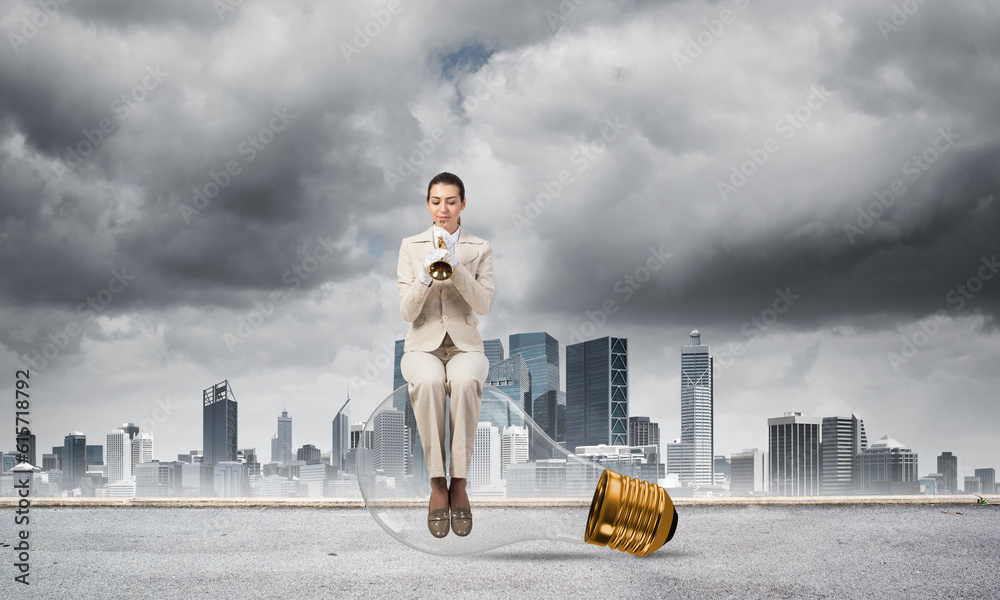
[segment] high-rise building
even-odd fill
[[[526,412],[526,407],[530,402],[531,385],[530,380],[530,373],[522,355],[515,355],[491,365],[485,383],[496,387],[514,402],[521,410]],[[480,420],[488,421],[500,430],[511,425],[520,426],[524,424],[516,413],[512,414],[504,398],[495,398],[484,394],[480,414]]]
[[[62,464],[63,446],[56,446],[52,448],[52,454],[55,455],[56,461],[56,470],[62,470]]]
[[[731,454],[730,496],[739,496],[767,494],[770,488],[770,469],[769,456],[767,452],[761,452],[754,448]]]
[[[99,444],[93,445],[86,445],[86,463],[88,466],[93,465],[104,465],[104,446]]]
[[[569,450],[584,446],[611,445],[624,446],[628,445],[628,375],[627,338],[605,337],[566,346],[567,378],[566,401],[566,446]],[[538,397],[533,388],[532,394]]]
[[[692,464],[692,446],[681,442],[680,439],[676,439],[666,445],[666,472],[670,474],[674,474],[678,476],[678,481],[680,481],[680,476],[686,465]]]
[[[405,339],[395,340],[394,370],[393,375],[393,408],[401,413],[404,419],[403,443],[404,468],[406,473],[415,475],[418,480],[423,481],[427,476],[422,447],[408,390],[408,384],[403,377],[401,371],[401,362],[404,352]]]
[[[509,465],[527,462],[529,457],[528,442],[528,431],[525,427],[515,426],[511,426],[503,429],[500,436],[501,440],[501,470],[500,477],[506,480],[506,470]]]
[[[236,462],[238,449],[237,438],[238,425],[237,420],[237,402],[227,379],[203,391],[203,440],[204,462],[210,464],[217,464],[228,461]]]
[[[321,451],[315,446],[311,444],[306,444],[297,450],[296,455],[296,460],[308,462],[319,462],[321,458]]]
[[[405,436],[404,413],[393,409],[380,411],[375,415],[372,430],[372,464],[377,474],[386,476],[403,477],[405,473],[405,456],[404,452]]]
[[[501,477],[501,444],[500,435],[497,428],[488,422],[478,422],[473,451],[470,461],[468,476],[469,489],[472,491],[499,486]]]
[[[660,444],[659,427],[657,423],[651,422],[649,417],[639,416],[631,416],[629,419],[629,446],[642,446],[655,445],[659,450]]]
[[[133,437],[131,442],[132,448],[131,447],[133,470],[141,463],[150,462],[153,460],[153,434],[150,432],[140,432]]]
[[[709,346],[701,343],[700,333],[697,329],[690,332],[690,344],[681,347],[681,443],[690,445],[690,449],[684,454],[690,458],[682,464],[680,475],[681,484],[710,485],[714,484],[714,377],[713,360]]]
[[[86,474],[86,436],[81,432],[74,432],[65,436],[62,456],[63,488],[69,490],[80,487],[81,478]]]
[[[974,473],[980,480],[982,488],[982,493],[987,494],[993,494],[997,493],[996,486],[995,468],[984,468],[982,469],[975,469]]]
[[[982,490],[981,480],[975,476],[965,476],[964,481],[963,492],[966,494],[979,494],[983,493]]]
[[[56,455],[52,454],[42,454],[42,471],[50,471],[57,470],[57,460]]]
[[[122,430],[117,430],[107,434],[106,438],[107,462],[107,478],[110,485],[123,481],[131,481],[133,475],[131,442],[128,437],[128,433]]]
[[[404,352],[405,339],[395,340],[394,366],[393,377],[393,390],[402,389],[399,393],[394,393],[393,400],[393,408],[404,414],[404,423],[406,427],[416,430],[416,422],[410,401],[408,389],[408,383],[403,377],[401,371],[401,362]]]
[[[132,423],[124,423],[118,428],[127,434],[129,442],[139,433],[139,427]]]
[[[365,422],[351,424],[349,433],[350,435],[349,449],[365,448],[370,449],[372,448],[372,431],[365,431]]]
[[[782,417],[768,418],[771,488],[771,495],[790,496],[811,496],[820,494],[820,452],[821,418],[801,417],[799,412],[789,413]]]
[[[868,448],[862,450],[856,458],[859,482],[857,491],[864,494],[918,494],[920,490],[918,471],[918,457],[912,450],[886,435]]]
[[[958,492],[957,480],[958,466],[957,467],[958,459],[950,452],[944,452],[937,457],[937,472],[943,475],[943,485],[939,487],[938,494],[954,494]]]
[[[560,371],[559,342],[546,332],[515,333],[509,336],[509,358],[521,355],[529,372],[530,391],[528,400],[523,407],[525,411],[545,434],[555,442],[565,444],[564,420],[559,418],[561,413],[565,413],[566,399],[562,391]],[[532,448],[542,448],[533,440],[528,440]],[[533,458],[549,458],[549,456],[533,456]]]
[[[859,487],[859,478],[856,457],[868,446],[863,420],[855,413],[849,417],[827,417],[822,420],[821,474],[822,474],[821,488],[824,495],[849,495],[857,492]]]
[[[349,425],[350,413],[347,409],[350,399],[349,397],[344,404],[336,414],[332,423],[332,443],[330,457],[330,464],[340,471],[346,470],[346,459],[349,448]]]
[[[484,346],[484,352],[489,362],[490,367],[504,360],[504,349],[500,339],[489,339],[487,340],[483,340]]]
[[[292,418],[288,416],[288,411],[283,411],[277,420],[277,432],[271,441],[271,462],[289,462],[295,459],[292,438]]]

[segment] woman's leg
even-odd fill
[[[402,376],[407,381],[410,398],[428,472],[430,478],[445,478],[446,450],[444,446],[446,400],[445,370],[443,362],[433,353],[410,351],[403,354],[400,365]]]
[[[450,395],[450,427],[452,458],[450,469],[452,478],[466,479],[474,446],[482,399],[482,389],[489,370],[489,361],[482,352],[459,352],[449,359],[446,366],[447,384]]]

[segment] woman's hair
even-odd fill
[[[435,184],[453,185],[458,187],[459,191],[460,200],[464,202],[465,200],[465,191],[464,184],[458,176],[448,172],[442,172],[435,176],[428,185],[427,198],[427,202],[429,202],[431,189]]]

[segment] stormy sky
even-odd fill
[[[9,393],[17,370],[31,366],[31,423],[43,452],[77,429],[95,444],[126,420],[154,433],[154,457],[165,461],[201,445],[201,390],[228,378],[239,403],[239,447],[254,447],[265,462],[282,408],[294,418],[294,444],[330,448],[330,421],[350,390],[352,422],[363,420],[391,391],[393,341],[405,335],[394,278],[399,242],[429,225],[424,199],[429,178],[443,170],[463,177],[468,198],[462,227],[493,244],[496,291],[492,311],[480,320],[484,339],[546,330],[564,344],[609,335],[629,338],[630,413],[659,421],[663,443],[679,437],[680,349],[696,327],[715,355],[715,454],[767,446],[766,418],[796,410],[807,416],[861,415],[872,443],[887,434],[918,452],[920,475],[936,471],[936,455],[948,450],[959,456],[959,476],[1000,464],[1000,338],[995,321],[1000,301],[1000,2],[839,1],[601,2],[361,2],[193,0],[38,2],[2,0],[0,18],[5,43],[0,68],[0,369]],[[2,428],[0,449],[14,446],[9,426]]]

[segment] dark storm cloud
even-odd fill
[[[895,30],[879,29],[895,2],[543,2],[427,4],[402,0],[389,21],[372,15],[387,4],[245,0],[220,15],[214,2],[74,2],[0,63],[0,342],[11,365],[33,350],[55,354],[44,373],[52,408],[97,403],[104,409],[83,415],[50,410],[47,436],[84,427],[89,433],[144,416],[134,405],[135,390],[182,399],[194,411],[203,387],[229,377],[240,392],[242,433],[260,449],[286,399],[319,442],[328,438],[327,399],[351,385],[358,404],[384,398],[392,369],[368,369],[387,362],[406,325],[399,317],[394,265],[400,239],[426,227],[425,184],[437,171],[452,170],[465,179],[470,203],[462,221],[495,248],[497,295],[482,328],[486,337],[546,329],[565,345],[582,322],[604,320],[596,335],[629,335],[635,414],[649,413],[666,425],[676,418],[676,359],[690,329],[699,327],[719,358],[719,415],[747,412],[717,439],[759,446],[742,422],[791,410],[862,411],[900,440],[939,440],[938,423],[925,417],[960,378],[969,386],[952,428],[969,432],[959,415],[984,413],[993,385],[994,331],[1000,279],[974,281],[998,248],[998,14],[992,2],[925,3]],[[896,372],[885,357],[918,318],[938,310],[986,315],[950,324]],[[182,412],[156,432],[158,453],[196,447],[201,440]],[[733,192],[719,189],[772,136],[780,147]],[[232,337],[272,291],[285,294],[285,303],[235,343]],[[15,32],[38,4],[9,3],[1,29]],[[906,189],[876,216],[870,207],[899,179]],[[934,162],[913,181],[913,155],[936,154]],[[732,340],[746,342],[747,352],[725,356]],[[781,307],[774,329],[755,324]],[[928,410],[896,420],[911,403]],[[725,9],[734,16],[721,30],[715,22]],[[812,98],[807,118],[793,116]]]
[[[998,129],[1000,82],[995,69],[1000,53],[996,16],[979,6],[927,6],[887,42],[877,28],[882,6],[849,10],[837,36],[816,24],[818,40],[847,37],[852,41],[809,63],[809,73],[791,78],[817,82],[833,97],[788,145],[799,144],[794,152],[783,149],[724,204],[703,185],[641,190],[652,197],[644,200],[635,188],[652,177],[625,162],[617,186],[581,191],[582,201],[561,211],[562,228],[547,220],[558,238],[545,246],[545,263],[561,267],[537,276],[529,302],[555,311],[595,309],[609,298],[626,307],[617,318],[640,322],[711,323],[730,329],[771,306],[778,290],[789,290],[801,299],[781,319],[787,324],[808,329],[843,322],[867,323],[876,315],[882,328],[960,306],[949,293],[972,278],[1000,252],[1000,185]],[[692,143],[695,133],[682,131],[688,112],[673,110],[655,126],[639,130],[669,154],[678,155],[694,149],[724,157],[712,179],[728,180],[730,167],[748,159],[742,150],[761,146],[765,134],[727,141],[711,133]],[[810,135],[809,128],[841,117],[870,120],[874,137],[855,137],[842,153],[830,151],[821,135]],[[645,284],[630,284],[652,248],[662,245],[675,256]],[[962,306],[995,315],[1000,305],[1000,285],[986,285]],[[752,94],[744,94],[747,115],[767,123],[769,106],[755,107]],[[698,82],[694,94],[729,97],[735,90]],[[875,147],[879,155],[874,169],[851,156]],[[621,112],[623,121],[646,124],[640,115],[630,113],[626,90]],[[638,219],[624,231],[608,223],[616,215]],[[811,58],[780,57],[793,72]],[[609,143],[611,158],[627,153],[626,142]],[[886,195],[897,179],[904,193]],[[991,279],[996,269],[985,266],[985,275]],[[696,207],[700,205],[722,205],[716,210]]]

